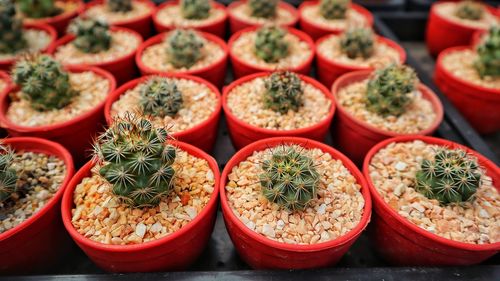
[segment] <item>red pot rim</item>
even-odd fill
[[[121,31],[129,33],[133,35],[138,41],[138,46],[131,51],[131,52],[120,57],[106,62],[96,63],[89,63],[67,64],[68,65],[83,65],[94,66],[102,68],[105,68],[110,65],[117,64],[132,59],[135,55],[138,47],[143,43],[143,39],[141,35],[135,31],[126,28],[115,26],[111,26],[110,29],[112,31]],[[75,36],[71,34],[67,34],[56,41],[54,45],[48,52],[53,55],[55,54],[58,48],[69,43],[75,39]]]
[[[57,22],[65,21],[77,16],[77,14],[79,14],[84,10],[85,4],[82,0],[66,0],[62,2],[74,2],[78,5],[77,6],[73,11],[66,11],[58,15],[52,17],[40,18],[37,19],[33,18],[26,18],[26,22],[27,21],[31,23],[43,23],[51,25]]]
[[[369,77],[373,72],[373,70],[361,70],[347,73],[339,77],[334,83],[331,88],[334,95],[338,111],[349,118],[352,122],[365,129],[372,132],[389,137],[403,136],[408,135],[425,135],[430,134],[435,131],[442,121],[444,113],[443,107],[441,101],[431,89],[419,82],[418,89],[432,105],[435,113],[436,117],[432,124],[427,128],[416,133],[409,134],[407,133],[398,133],[380,129],[370,124],[355,117],[342,106],[338,100],[336,95],[339,89],[339,86],[346,80],[354,79],[357,81],[363,80]]]
[[[156,8],[155,4],[149,0],[134,0],[131,2],[140,2],[144,4],[149,7],[149,12],[142,15],[127,19],[119,20],[112,23],[109,24],[111,25],[118,25],[133,24],[137,22],[144,21],[142,20],[149,18],[147,17],[151,17]],[[81,11],[81,15],[85,15],[87,10],[92,7],[105,4],[105,0],[94,0],[85,4],[85,9]]]
[[[222,173],[220,187],[221,206],[224,212],[224,217],[229,220],[243,232],[250,237],[262,244],[275,249],[298,252],[310,252],[328,249],[342,245],[347,243],[359,235],[366,227],[370,219],[371,214],[372,204],[365,178],[353,162],[344,155],[335,149],[323,143],[304,138],[294,137],[276,137],[257,141],[246,146],[233,155],[226,165]],[[358,184],[362,187],[361,192],[365,203],[363,209],[363,214],[359,222],[355,227],[345,234],[335,239],[329,241],[308,245],[289,244],[272,240],[248,228],[244,224],[233,212],[229,205],[225,190],[227,178],[233,167],[237,165],[241,162],[239,158],[246,158],[256,151],[263,150],[276,144],[282,144],[284,143],[300,144],[307,147],[318,148],[332,156],[332,158],[340,160],[343,164],[356,179]]]
[[[140,44],[135,55],[135,60],[138,67],[141,71],[148,73],[173,73],[193,75],[198,75],[202,73],[210,71],[215,65],[218,65],[226,62],[229,53],[228,48],[224,40],[215,35],[206,32],[195,30],[195,32],[199,34],[208,41],[214,42],[218,45],[223,49],[224,55],[219,59],[204,67],[192,70],[161,71],[151,68],[143,63],[142,58],[143,52],[148,48],[154,45],[159,44],[164,41],[171,31],[168,31],[154,36],[148,39],[144,43]]]
[[[234,20],[246,23],[247,25],[251,25],[252,27],[257,26],[261,26],[262,24],[255,23],[246,21],[245,19],[235,16],[233,12],[231,11],[234,9],[238,6],[242,5],[247,1],[243,1],[239,0],[240,1],[233,1],[227,6],[227,10],[228,16],[231,20]],[[290,12],[293,18],[293,20],[288,23],[284,24],[284,26],[295,26],[299,20],[299,14],[296,8],[292,5],[288,3],[283,1],[279,1],[278,6],[278,8],[285,9]]]
[[[163,77],[172,78],[191,80],[204,85],[208,87],[212,92],[214,92],[217,98],[217,102],[216,109],[210,114],[208,118],[199,123],[192,127],[182,131],[171,134],[175,138],[181,138],[194,132],[204,127],[213,122],[217,119],[220,114],[222,106],[221,95],[218,89],[212,84],[206,80],[201,78],[185,74],[169,74],[163,73],[161,74],[153,74],[140,77],[130,81],[121,86],[110,94],[106,100],[104,107],[104,113],[107,125],[112,124],[111,109],[112,105],[118,100],[120,96],[127,92],[129,90],[146,81],[152,77],[159,76]]]
[[[327,99],[331,101],[331,105],[327,116],[318,122],[310,126],[291,130],[274,130],[255,126],[245,122],[234,115],[227,103],[228,96],[234,88],[244,83],[248,82],[257,78],[269,76],[272,72],[260,72],[245,76],[234,81],[223,89],[222,100],[222,105],[226,118],[229,119],[247,130],[256,132],[267,135],[271,135],[276,137],[281,136],[293,136],[317,130],[319,128],[329,125],[334,115],[336,108],[335,96],[321,83],[311,77],[301,74],[296,73],[300,78],[302,80],[308,84],[319,90],[325,95]]]
[[[22,145],[26,143],[33,143],[37,145],[37,149],[30,149],[29,151],[50,155],[54,155],[56,154],[46,150],[54,150],[61,155],[56,155],[61,160],[63,160],[66,168],[66,175],[59,188],[53,196],[40,210],[36,212],[30,217],[18,225],[0,234],[0,241],[4,241],[13,236],[19,233],[29,226],[35,221],[44,215],[60,201],[66,188],[70,181],[74,173],[74,167],[72,158],[69,152],[61,145],[55,142],[39,138],[29,137],[17,137],[13,138],[5,138],[0,141],[2,144],[12,145],[15,149],[17,145]]]
[[[448,70],[443,66],[443,61],[445,57],[451,53],[459,51],[469,50],[473,50],[471,46],[458,46],[456,47],[451,47],[444,50],[439,54],[436,62],[436,66],[435,71],[439,71],[446,75],[448,79],[452,80],[456,83],[460,84],[464,87],[471,88],[476,91],[481,92],[487,92],[494,95],[500,95],[500,89],[490,88],[475,84],[464,79],[458,77],[454,75]]]
[[[194,29],[205,28],[210,26],[214,26],[222,23],[226,21],[228,16],[228,14],[224,5],[215,1],[211,1],[212,7],[216,9],[218,9],[224,11],[224,16],[220,19],[209,22],[205,24],[189,27]],[[160,5],[156,8],[152,15],[153,21],[156,25],[162,27],[166,29],[172,29],[176,27],[173,25],[167,25],[163,24],[159,19],[158,21],[158,13],[163,9],[167,7],[174,6],[178,5],[178,1],[166,1]]]
[[[79,177],[86,175],[94,165],[92,160],[88,162],[78,171],[70,182],[63,196],[61,207],[62,218],[65,227],[71,236],[77,243],[98,251],[117,252],[136,252],[150,249],[169,242],[181,236],[197,226],[200,222],[208,216],[210,207],[217,204],[219,190],[220,174],[217,162],[214,158],[200,149],[186,143],[174,141],[170,143],[196,157],[201,158],[207,161],[214,175],[214,189],[207,204],[197,216],[185,226],[178,230],[168,235],[158,239],[140,244],[122,245],[113,245],[97,242],[85,237],[77,231],[75,229],[71,222],[72,218],[71,212],[73,207],[73,192],[77,185],[81,183]]]
[[[471,26],[458,21],[453,21],[446,17],[444,17],[436,11],[437,7],[441,5],[446,4],[453,2],[458,2],[456,1],[438,1],[440,2],[433,3],[431,7],[430,14],[437,17],[441,20],[446,22],[447,24],[455,26],[472,31],[485,30],[484,28]],[[486,9],[488,13],[498,17],[497,12],[494,8],[487,4],[483,2],[480,2]]]
[[[254,26],[252,27],[245,28],[233,34],[230,38],[228,42],[228,46],[229,54],[230,59],[235,62],[245,66],[248,68],[255,69],[259,72],[266,72],[274,70],[274,68],[263,66],[254,65],[249,63],[237,56],[232,53],[233,46],[235,42],[239,37],[245,33],[254,32],[262,26]],[[303,32],[297,29],[289,27],[283,26],[281,27],[285,29],[290,33],[294,35],[299,38],[299,40],[307,43],[311,52],[307,59],[301,64],[297,66],[293,67],[286,68],[287,70],[294,71],[298,71],[306,66],[311,64],[314,58],[315,54],[315,46],[314,42],[310,36]]]
[[[4,89],[0,91],[0,97],[5,91],[9,92],[12,86],[12,81],[9,74],[8,73],[4,71],[0,71],[0,80],[3,80],[6,84],[6,85]]]
[[[116,81],[112,74],[100,68],[81,65],[75,65],[73,66],[64,66],[68,71],[78,73],[86,71],[91,71],[106,79],[109,83],[108,97],[98,104],[92,109],[70,120],[50,125],[31,127],[18,125],[9,120],[6,115],[6,111],[10,103],[9,96],[10,92],[17,89],[17,87],[12,86],[0,96],[0,124],[7,129],[14,130],[18,132],[31,133],[38,133],[56,130],[65,127],[82,122],[87,118],[103,108],[106,101],[109,96],[116,88]]]
[[[476,156],[483,166],[487,166],[488,174],[494,173],[496,174],[500,174],[500,169],[495,164],[479,153],[467,147],[448,140],[427,136],[419,136],[413,135],[411,136],[401,136],[388,139],[382,141],[370,149],[364,160],[363,167],[363,173],[367,181],[368,187],[375,205],[379,206],[385,212],[395,219],[406,228],[409,229],[426,238],[444,246],[451,247],[463,250],[474,251],[483,251],[500,250],[500,242],[487,244],[474,244],[456,241],[439,236],[423,229],[412,223],[401,216],[388,205],[380,195],[370,179],[369,170],[370,161],[377,152],[391,143],[400,142],[410,142],[416,140],[420,140],[429,144],[433,144],[462,149]]]

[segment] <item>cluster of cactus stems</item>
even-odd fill
[[[289,52],[289,43],[285,38],[287,31],[279,27],[275,26],[266,26],[259,29],[256,36],[255,43],[255,55],[266,62],[270,63],[274,63],[288,56]]]
[[[202,58],[204,54],[203,52],[204,42],[203,38],[194,31],[192,30],[187,30],[179,29],[172,32],[167,39],[167,53],[169,62],[176,68],[188,68],[192,66]]]
[[[175,174],[173,165],[176,155],[176,150],[173,146],[166,143],[169,136],[165,128],[155,127],[151,121],[146,118],[128,112],[124,117],[116,118],[111,125],[103,134],[99,136],[94,146],[96,161],[101,164],[99,174],[112,185],[112,192],[125,203],[133,207],[149,207],[158,205],[163,197],[167,196],[173,189],[173,181]]]
[[[340,39],[340,47],[341,51],[347,55],[350,59],[358,58],[362,58],[366,59],[372,56],[374,52],[375,40],[374,35],[372,30],[368,28],[354,28],[356,29],[351,29],[344,32]]]
[[[351,2],[350,0],[321,0],[319,10],[320,8],[320,13],[325,19],[336,20],[345,19],[347,14],[347,12],[350,6]]]
[[[297,147],[283,145],[272,149],[272,154],[269,160],[265,160],[262,165],[264,171],[259,177],[263,194],[270,202],[274,202],[282,207],[293,211],[306,209],[316,197],[316,192],[320,178],[312,159],[308,157]]]
[[[23,35],[22,20],[16,15],[16,11],[15,6],[13,0],[0,0],[0,53],[5,54],[11,54],[26,48],[27,43]]]
[[[455,11],[455,15],[460,18],[462,19],[473,20],[479,20],[483,17],[484,13],[484,8],[482,4],[478,3],[475,1],[463,1],[459,3],[458,4]]]
[[[181,0],[180,4],[181,10],[181,12],[184,18],[189,19],[205,19],[209,17],[211,6],[210,0]]]
[[[281,114],[285,114],[290,110],[297,111],[303,103],[303,91],[301,78],[294,73],[286,71],[278,71],[271,74],[265,81],[265,88],[266,88],[263,99],[265,107]]]
[[[142,113],[158,117],[175,116],[182,107],[183,103],[182,93],[178,88],[174,80],[164,77],[154,77],[145,83],[140,89],[140,102],[142,109]]]
[[[77,49],[85,53],[97,53],[102,52],[108,50],[111,46],[111,42],[112,40],[108,24],[102,21],[94,19],[89,19],[77,18],[69,25],[68,31],[77,37],[71,42]]]
[[[9,147],[4,145],[0,145],[0,203],[5,201],[11,197],[11,195],[17,191],[17,181],[18,177],[15,170],[11,168],[12,166],[12,162],[14,158],[14,153]]]
[[[474,196],[481,183],[481,174],[477,159],[460,149],[450,149],[442,148],[437,151],[433,160],[423,160],[420,169],[416,175],[416,190],[428,198],[438,200],[441,204],[460,203],[473,200],[476,197]]]
[[[474,65],[477,71],[482,78],[487,77],[493,77],[495,78],[500,77],[500,26],[495,26],[490,29],[483,42],[478,46],[477,50],[478,58]]]
[[[399,116],[405,112],[407,107],[412,102],[411,94],[415,89],[418,83],[418,79],[414,70],[407,66],[393,64],[382,69],[377,70],[374,75],[369,81],[367,86],[366,101],[367,110],[368,109],[382,116],[389,116],[387,115]]]
[[[30,18],[42,18],[55,16],[61,13],[63,10],[55,5],[55,0],[15,0],[18,6],[20,11],[25,15]]]
[[[69,104],[78,93],[71,86],[68,73],[64,70],[60,64],[51,57],[47,55],[35,55],[26,57],[17,62],[14,67],[12,76],[15,83],[21,86],[21,98],[27,100],[34,109],[41,111],[47,111],[55,109],[60,109]]]
[[[280,0],[248,0],[248,7],[250,8],[250,12],[251,16],[259,18],[274,18],[277,14],[277,9],[279,1]]]
[[[132,0],[106,0],[107,8],[111,11],[117,13],[123,13],[130,12],[133,8],[132,4]]]

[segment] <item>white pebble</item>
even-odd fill
[[[162,226],[161,223],[157,222],[151,226],[150,230],[152,233],[156,233],[161,231],[162,230]]]
[[[263,234],[269,237],[275,237],[275,232],[273,228],[268,224],[264,224],[262,230]]]
[[[325,214],[326,210],[326,204],[321,204],[318,208],[317,212],[320,216],[321,215]]]
[[[140,222],[136,227],[135,234],[141,238],[143,238],[146,232],[146,225],[145,227],[144,223]]]
[[[479,214],[480,217],[483,218],[489,218],[490,216],[486,210],[484,209],[480,209]]]
[[[400,161],[396,163],[394,167],[395,167],[396,170],[401,171],[405,170],[407,166],[407,164],[403,162]]]
[[[44,189],[42,190],[41,191],[37,193],[36,198],[43,201],[43,200],[47,199],[50,195],[50,192],[47,190]]]
[[[197,210],[193,207],[191,206],[188,206],[184,207],[184,208],[186,212],[192,220],[193,219],[197,216]]]
[[[321,237],[320,240],[322,241],[326,241],[330,239],[330,236],[328,232],[325,231],[321,233]]]
[[[255,230],[255,226],[256,226],[254,222],[250,221],[249,221],[246,223],[245,224],[249,229],[254,230]]]
[[[278,220],[277,223],[277,229],[282,230],[284,228],[285,224],[286,223],[282,220]]]

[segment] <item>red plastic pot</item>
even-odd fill
[[[184,269],[194,262],[202,252],[209,241],[214,225],[217,211],[220,175],[217,163],[212,157],[195,147],[185,143],[175,141],[171,143],[192,155],[206,160],[214,174],[215,180],[215,187],[208,203],[198,215],[188,224],[179,230],[160,239],[140,244],[126,245],[109,245],[90,240],[75,230],[72,224],[73,195],[76,186],[81,182],[83,178],[91,175],[90,169],[95,165],[90,161],[78,171],[71,181],[63,197],[61,210],[64,225],[73,239],[97,266],[109,272],[140,272],[178,270]]]
[[[404,134],[382,130],[374,126],[356,118],[349,113],[340,103],[337,98],[337,94],[339,90],[353,83],[367,79],[374,71],[358,71],[345,74],[335,81],[332,87],[332,92],[335,98],[338,111],[337,116],[333,123],[332,136],[334,140],[335,146],[357,164],[361,165],[366,154],[375,144],[385,139],[397,136],[408,135]],[[431,135],[437,129],[443,118],[443,107],[439,99],[434,92],[423,84],[419,83],[418,89],[426,100],[430,101],[436,114],[436,118],[430,127],[413,135]]]
[[[93,136],[102,129],[104,118],[103,110],[105,102],[104,100],[98,105],[91,110],[80,115],[70,120],[52,125],[31,127],[19,125],[15,124],[7,118],[6,113],[10,103],[9,93],[19,89],[12,86],[11,91],[3,93],[0,99],[0,123],[8,132],[10,136],[18,137],[19,136],[32,136],[51,140],[61,144],[70,151],[74,159],[77,164],[83,163],[86,155],[91,146]],[[98,68],[85,66],[67,66],[66,69],[70,72],[78,72],[91,71],[101,76],[109,81],[109,94],[116,88],[116,82],[112,75],[108,72]]]
[[[373,67],[362,67],[351,64],[345,64],[328,58],[320,52],[318,47],[321,43],[329,38],[337,35],[328,35],[319,39],[316,43],[316,53],[317,57],[316,61],[316,65],[318,80],[323,83],[326,87],[330,88],[336,79],[346,73],[355,71],[364,70],[373,70]],[[406,52],[400,45],[393,41],[383,37],[377,36],[376,39],[379,44],[384,44],[396,50],[399,54],[399,63],[403,64],[406,60]]]
[[[366,227],[370,219],[371,213],[371,201],[364,177],[354,164],[345,156],[331,147],[319,142],[303,138],[283,137],[260,140],[253,143],[240,150],[232,157],[223,170],[220,186],[221,200],[221,206],[227,230],[241,258],[252,267],[256,269],[303,269],[323,267],[334,265],[349,249]],[[310,245],[299,245],[283,243],[272,240],[249,229],[233,212],[229,204],[225,189],[228,176],[234,167],[256,152],[285,143],[298,144],[307,148],[318,148],[332,156],[332,158],[340,160],[356,179],[357,183],[362,186],[361,192],[365,202],[362,218],[356,227],[344,235],[333,240]]]
[[[308,1],[301,4],[298,9],[300,17],[299,20],[299,25],[301,30],[311,36],[315,40],[329,34],[340,34],[345,30],[338,28],[332,27],[328,27],[328,28],[308,20],[303,14],[304,9],[312,6],[316,6],[320,4],[319,1]],[[359,13],[363,15],[369,27],[373,26],[374,20],[372,13],[363,7],[359,5],[352,3],[351,8],[355,10]]]
[[[30,29],[41,30],[49,34],[50,38],[51,38],[50,42],[47,47],[43,48],[45,49],[40,50],[40,53],[44,53],[50,50],[54,45],[57,39],[57,33],[54,28],[46,24],[38,23],[24,23],[23,25],[23,29]],[[12,66],[16,60],[16,58],[12,58],[8,59],[0,59],[0,70],[10,71],[10,70]]]
[[[220,46],[224,52],[224,56],[210,65],[198,69],[182,71],[180,70],[172,72],[163,72],[149,67],[142,62],[142,57],[144,50],[154,45],[160,44],[168,37],[169,33],[167,32],[155,36],[147,40],[139,46],[135,58],[136,63],[142,75],[146,75],[164,73],[174,73],[198,76],[211,82],[219,88],[223,88],[227,66],[228,48],[225,42],[221,39],[213,34],[202,32],[198,32],[205,40],[213,42]]]
[[[141,2],[148,6],[150,10],[148,13],[141,16],[130,19],[117,21],[110,24],[113,26],[116,26],[125,28],[136,31],[138,33],[144,38],[150,37],[152,33],[152,15],[157,6],[149,0],[135,0],[133,1]],[[105,5],[105,0],[95,0],[86,4],[85,9],[82,13],[84,16],[86,12],[90,7],[101,5]]]
[[[457,77],[448,71],[443,65],[443,59],[452,52],[467,50],[469,47],[453,47],[441,52],[437,60],[434,76],[434,80],[441,92],[443,92],[478,132],[486,134],[495,132],[500,130],[500,89],[488,88],[478,85]]]
[[[492,162],[478,153],[466,147],[447,140],[425,136],[401,136],[382,141],[371,149],[364,160],[363,172],[368,182],[368,186],[372,197],[375,213],[372,225],[374,245],[385,259],[396,265],[415,266],[453,266],[477,264],[496,254],[500,249],[500,242],[480,245],[454,241],[439,236],[421,228],[401,216],[387,204],[380,195],[370,179],[369,166],[372,158],[378,151],[391,143],[400,142],[410,142],[416,140],[420,140],[426,143],[450,147],[454,149],[459,148],[467,151],[477,157],[481,166],[485,167],[487,175],[491,177],[494,183],[500,182],[500,169]],[[499,190],[498,183],[496,189]]]
[[[71,242],[67,234],[64,230],[60,215],[60,203],[65,189],[74,173],[73,161],[69,152],[60,145],[50,141],[37,138],[27,137],[20,138],[11,138],[3,139],[2,143],[11,147],[17,151],[28,151],[50,155],[54,155],[63,160],[66,167],[66,175],[58,190],[50,200],[38,211],[26,220],[13,228],[0,234],[0,272],[3,274],[25,274],[33,272],[45,271],[58,262],[60,258],[64,256],[69,247]]]
[[[158,74],[158,76],[191,80],[209,87],[211,91],[215,93],[217,97],[217,103],[216,108],[212,114],[204,121],[186,130],[172,134],[173,138],[180,141],[188,143],[203,150],[208,153],[210,153],[214,147],[217,136],[217,132],[221,109],[221,99],[219,90],[207,81],[197,77],[184,74]],[[139,84],[143,83],[155,75],[149,75],[131,81],[123,85],[113,92],[108,98],[104,107],[104,112],[107,124],[109,125],[112,123],[113,119],[111,115],[111,110],[113,103],[117,101],[121,96],[129,90],[134,88]]]
[[[8,91],[10,89],[8,88],[12,86],[12,81],[9,74],[7,72],[1,71],[0,72],[0,80],[7,84],[3,90],[0,90],[0,94],[4,92],[4,91]]]
[[[65,34],[70,21],[83,11],[85,5],[83,0],[61,0],[61,2],[75,2],[76,8],[72,11],[64,12],[58,15],[52,17],[36,19],[32,18],[25,18],[24,21],[28,23],[37,23],[46,24],[52,26],[57,32],[58,36],[61,36]]]
[[[262,67],[251,64],[243,60],[239,57],[233,53],[233,46],[235,41],[242,35],[249,32],[254,32],[260,28],[258,27],[250,27],[239,31],[233,35],[231,37],[228,42],[229,55],[231,62],[233,70],[234,77],[238,78],[255,73],[260,72],[272,71],[276,68],[266,67]],[[306,75],[310,74],[312,62],[314,58],[314,54],[315,46],[313,40],[305,33],[296,29],[292,28],[287,28],[288,32],[298,37],[302,41],[306,42],[309,46],[311,53],[306,61],[296,67],[288,68],[287,70],[295,72]]]
[[[335,112],[335,103],[333,95],[322,84],[310,77],[299,74],[299,77],[305,82],[320,90],[332,103],[327,116],[319,122],[311,126],[303,128],[291,130],[275,130],[258,127],[247,123],[237,118],[232,112],[227,103],[228,97],[233,89],[240,85],[251,81],[257,78],[269,76],[271,73],[263,72],[246,76],[233,82],[223,89],[222,105],[230,135],[233,145],[237,150],[249,144],[262,139],[274,137],[302,137],[320,141],[324,141]]]
[[[136,77],[138,73],[137,68],[135,64],[135,60],[136,48],[133,51],[121,57],[111,61],[101,63],[87,64],[74,64],[77,65],[84,65],[98,67],[103,69],[112,73],[115,78],[118,85],[120,85]],[[75,36],[71,34],[68,34],[58,40],[53,47],[49,51],[50,54],[55,54],[58,48],[64,45],[68,44],[75,39]],[[142,44],[143,40],[140,34],[132,30],[119,27],[111,27],[110,30],[113,31],[123,31],[128,32],[137,38],[139,46]]]
[[[231,11],[240,5],[244,5],[246,1],[235,1],[229,4],[227,8],[230,28],[230,33],[232,34],[236,33],[241,30],[245,29],[249,27],[262,26],[262,24],[258,24],[250,22],[245,21],[245,20],[234,15],[235,14]],[[281,0],[278,5],[278,9],[284,9],[288,10],[291,14],[292,18],[289,23],[283,26],[290,27],[295,27],[299,19],[299,15],[295,7],[292,5]]]

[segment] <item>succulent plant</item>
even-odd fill
[[[9,147],[4,145],[0,145],[0,202],[4,202],[6,200],[11,197],[12,194],[16,192],[17,188],[16,184],[18,177],[15,170],[11,168],[12,166],[12,162],[14,158],[14,153]]]
[[[327,19],[345,19],[346,17],[347,12],[351,2],[350,0],[321,0],[319,9],[322,16]]]
[[[15,83],[21,86],[21,98],[27,100],[34,109],[41,111],[46,111],[54,109],[60,109],[69,104],[73,98],[79,93],[71,87],[68,73],[62,69],[61,65],[51,57],[47,55],[28,56],[18,61],[14,66],[12,76]]]
[[[112,185],[112,192],[125,203],[134,207],[154,206],[158,205],[161,199],[169,194],[173,189],[173,182],[175,171],[172,166],[176,156],[176,149],[171,145],[165,144],[169,136],[164,128],[157,128],[147,118],[128,113],[124,117],[116,118],[108,129],[98,139],[94,146],[96,159],[101,163],[99,174]]]
[[[111,46],[111,40],[112,40],[108,24],[102,21],[93,19],[87,19],[77,18],[69,25],[68,31],[76,36],[72,43],[76,48],[85,53],[97,53],[108,50]]]
[[[303,154],[299,148],[284,145],[273,148],[271,158],[263,162],[262,167],[264,171],[259,177],[262,188],[263,195],[270,201],[290,210],[303,210],[308,207],[311,201],[316,198],[316,191],[320,178],[312,159]]]
[[[477,50],[478,58],[475,63],[475,67],[481,77],[500,77],[500,26],[496,26],[491,28],[486,36],[485,40],[478,46]]]
[[[159,117],[171,116],[175,116],[182,106],[183,102],[182,94],[173,80],[163,77],[155,77],[146,82],[140,89],[140,102],[143,113]]]
[[[211,7],[210,0],[181,0],[180,4],[183,17],[187,19],[205,19],[209,17]]]
[[[289,110],[297,111],[302,104],[303,91],[300,78],[294,73],[286,71],[279,71],[271,74],[265,81],[265,86],[266,90],[264,94],[264,103],[265,107],[285,115]]]
[[[12,0],[0,0],[0,54],[11,54],[26,48],[27,44],[26,40],[23,36],[22,22],[20,18],[16,16],[16,11],[14,3]]]
[[[169,36],[167,40],[167,52],[169,61],[174,67],[179,68],[188,68],[192,66],[203,57],[204,53],[203,54],[204,41],[195,31],[191,30],[185,30],[179,29],[172,32]]]
[[[15,0],[18,6],[20,11],[25,15],[30,18],[40,18],[51,17],[60,14],[62,11],[62,9],[56,6],[54,0]]]
[[[433,160],[423,160],[421,164],[420,169],[416,174],[416,190],[428,198],[438,200],[441,204],[458,203],[474,200],[475,193],[481,184],[481,174],[477,159],[460,149],[452,149],[442,148],[437,151]]]
[[[132,0],[106,0],[106,3],[109,10],[113,12],[120,13],[125,13],[131,11],[133,8],[132,4]]]
[[[273,63],[277,62],[281,59],[286,57],[289,53],[289,43],[285,39],[287,31],[279,27],[275,26],[267,26],[259,29],[256,36],[255,43],[255,52],[256,56],[269,63]]]
[[[474,20],[478,20],[482,18],[484,13],[484,8],[481,4],[474,1],[463,1],[459,3],[458,3],[455,11],[455,15],[460,18],[463,19]]]
[[[250,12],[251,16],[261,18],[271,18],[276,17],[279,0],[248,0],[248,5],[250,9]]]
[[[372,30],[367,28],[356,28],[345,31],[340,38],[340,48],[342,52],[352,59],[360,57],[365,59],[371,57],[374,52],[374,46],[375,42],[374,35]]]
[[[418,80],[418,79],[414,70],[407,66],[393,64],[382,69],[376,71],[374,76],[369,80],[367,88],[366,104],[368,109],[380,115],[384,116],[391,115],[398,116],[404,113],[407,107],[411,102],[411,93],[415,90]]]

